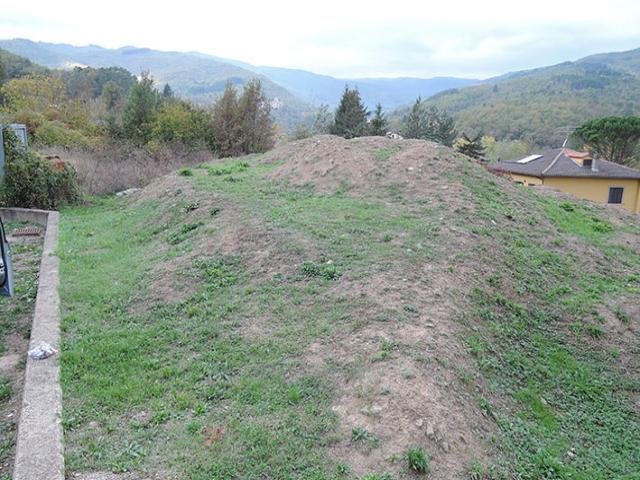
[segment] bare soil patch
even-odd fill
[[[370,192],[380,188],[396,188],[407,198],[415,198],[434,195],[434,192],[447,190],[448,197],[455,198],[459,185],[443,185],[442,178],[454,171],[459,163],[466,160],[460,157],[451,158],[451,150],[433,142],[418,140],[394,140],[383,137],[370,137],[347,140],[336,136],[323,135],[287,144],[263,156],[263,162],[283,162],[281,166],[274,170],[268,177],[284,180],[295,186],[313,185],[318,192],[332,193],[339,189],[344,189],[354,193]]]

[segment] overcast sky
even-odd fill
[[[448,75],[481,78],[516,70],[552,64],[600,52],[627,50],[640,47],[640,1],[539,0],[533,1],[501,0],[469,1],[441,0],[436,2],[395,0],[379,1],[319,0],[314,2],[266,0],[249,2],[240,0],[155,2],[113,0],[109,1],[31,0],[24,2],[3,0],[0,9],[0,39],[23,37],[28,39],[78,45],[95,44],[112,48],[128,45],[178,51],[193,50],[261,65],[299,68],[341,77],[380,76],[410,76],[425,77]]]

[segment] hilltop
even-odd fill
[[[445,91],[431,97],[430,103],[446,110],[454,116],[459,129],[473,135],[481,132],[499,139],[522,139],[540,146],[558,147],[567,135],[567,127],[577,127],[590,118],[611,115],[640,115],[640,48],[632,51],[594,55],[572,62],[566,62],[552,66],[511,73],[485,81],[482,85]]]
[[[63,317],[62,381],[67,465],[71,474],[104,470],[157,478],[257,478],[370,479],[413,478],[407,459],[409,448],[427,453],[431,479],[486,478],[621,478],[636,473],[640,436],[637,357],[640,274],[640,220],[626,212],[512,184],[468,158],[431,142],[319,136],[282,146],[266,154],[206,163],[167,176],[124,198],[94,199],[92,205],[64,209],[61,226],[61,306]]]

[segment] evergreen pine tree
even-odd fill
[[[439,110],[434,106],[427,107],[421,97],[418,97],[409,112],[404,118],[401,133],[405,138],[411,138],[429,140],[444,144],[448,146],[452,146],[456,136],[455,123],[452,117],[445,112]]]
[[[367,127],[367,119],[368,113],[362,101],[359,93],[357,89],[351,89],[346,85],[340,104],[335,114],[334,123],[330,133],[341,136],[348,139],[365,135]]]
[[[477,159],[483,159],[485,148],[481,141],[482,137],[482,134],[479,134],[471,140],[464,132],[462,138],[456,148],[459,152],[464,154],[472,158]]]
[[[242,134],[241,121],[236,91],[231,82],[228,82],[222,96],[218,99],[214,105],[213,110],[212,130],[216,149],[217,149],[221,157],[239,155],[242,151]]]
[[[440,143],[447,146],[452,146],[457,134],[454,119],[445,112],[438,110],[434,105],[427,110],[427,116],[428,132],[426,136],[427,139]]]
[[[408,114],[404,117],[401,132],[403,137],[411,139],[421,139],[425,137],[426,131],[426,120],[425,109],[421,97],[419,96],[412,106]]]
[[[173,98],[174,94],[172,89],[168,83],[167,82],[164,86],[162,94],[164,98]]]
[[[382,107],[380,103],[378,103],[374,111],[374,115],[369,125],[369,131],[370,135],[375,136],[382,136],[386,135],[387,131],[388,123],[385,115],[382,111]]]

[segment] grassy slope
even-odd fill
[[[637,236],[639,227],[609,224],[599,209],[543,197],[525,189],[509,188],[470,162],[445,181],[463,183],[475,213],[468,210],[442,211],[424,202],[405,202],[400,191],[382,192],[363,200],[341,192],[327,196],[266,181],[262,174],[272,168],[254,159],[230,160],[224,168],[186,170],[176,190],[130,203],[109,199],[63,212],[60,252],[62,268],[64,422],[69,470],[101,469],[169,472],[184,478],[349,478],[348,467],[328,458],[328,448],[337,441],[339,418],[331,409],[341,365],[336,362],[309,369],[304,354],[311,342],[345,337],[376,321],[402,321],[413,309],[379,311],[375,319],[361,315],[370,302],[335,288],[338,277],[361,280],[376,272],[409,270],[415,263],[448,261],[447,224],[463,228],[475,239],[470,250],[454,252],[456,260],[447,267],[453,272],[484,259],[492,268],[492,275],[474,274],[468,311],[457,320],[468,351],[476,358],[477,371],[460,379],[454,389],[469,389],[477,398],[478,408],[496,421],[498,455],[487,465],[477,461],[467,467],[479,476],[534,478],[634,478],[640,441],[638,414],[629,404],[629,394],[638,389],[637,369],[623,377],[608,330],[598,309],[617,295],[637,296],[640,284],[640,256],[615,240],[618,233]],[[235,226],[257,222],[271,247],[268,274],[252,261],[252,251],[239,249],[233,256],[225,254],[223,233]],[[175,302],[158,301],[147,281],[157,277],[158,267],[179,260],[179,266],[161,280],[177,284]],[[606,261],[593,267],[568,246],[576,242],[597,250]],[[389,470],[406,476],[406,468],[390,460]],[[474,375],[486,380],[488,387],[473,389]]]

